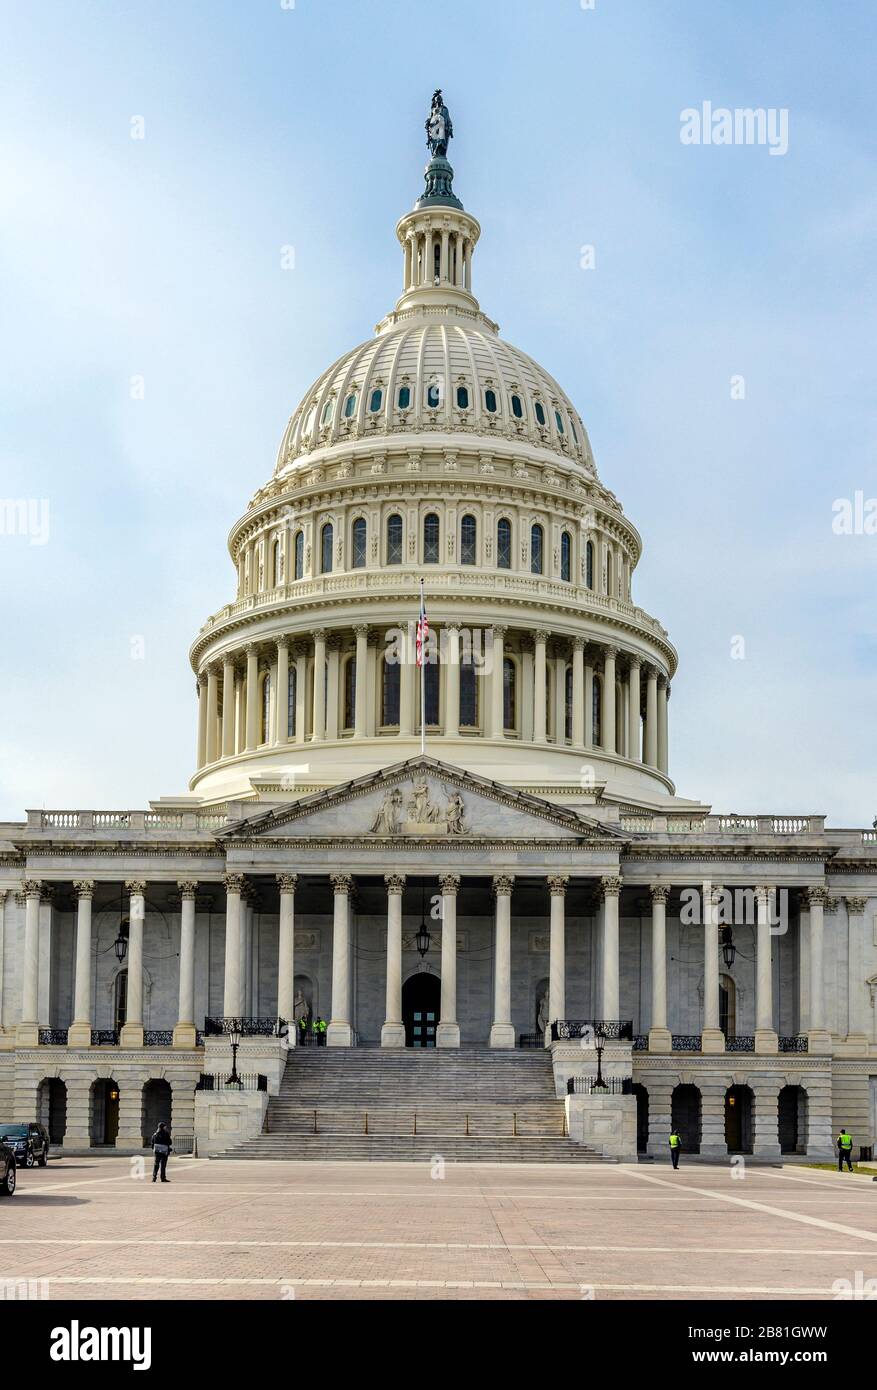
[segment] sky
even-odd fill
[[[144,808],[151,798],[185,793],[194,765],[197,702],[187,649],[205,618],[235,596],[226,534],[271,472],[287,418],[320,370],[370,333],[401,292],[401,254],[392,229],[422,191],[424,123],[433,89],[441,85],[454,122],[455,189],[482,227],[472,288],[503,334],[557,377],[588,425],[598,470],[645,540],[633,597],[666,626],[681,658],[670,701],[670,769],[680,793],[738,813],[826,814],[834,826],[870,826],[876,813],[877,534],[868,534],[869,500],[876,497],[875,296],[877,201],[873,80],[877,19],[873,0],[442,0],[41,0],[41,4],[0,3],[0,818],[21,819],[26,808]],[[713,109],[764,108],[788,135],[771,143],[683,143],[683,127],[708,101]],[[852,534],[838,534],[844,500],[853,511]]]

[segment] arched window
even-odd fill
[[[497,567],[505,569],[511,569],[512,535],[511,522],[505,518],[501,518],[497,524]]]
[[[477,525],[475,517],[468,513],[461,520],[460,563],[474,566],[477,562]]]
[[[439,407],[441,399],[441,393],[440,386],[435,383],[431,383],[427,389],[426,398],[428,407],[435,409]]]
[[[297,672],[294,665],[289,668],[287,684],[287,738],[294,738],[296,733],[296,704],[297,682]]]
[[[523,405],[520,396],[514,393],[511,397],[512,412],[515,418],[519,419],[523,418]]]
[[[606,558],[606,593],[611,596],[614,592],[614,556],[611,549],[607,547]]]
[[[303,533],[300,529],[295,535],[294,544],[294,578],[297,580],[303,578],[304,562],[304,537]]]
[[[593,680],[592,709],[592,735],[594,744],[602,747],[602,677],[595,673]]]
[[[439,519],[437,514],[431,513],[425,516],[423,526],[423,557],[424,563],[439,563]]]
[[[356,393],[351,393],[346,398],[344,406],[344,417],[348,419],[353,417],[356,406]]]
[[[535,404],[535,413],[538,424],[544,427],[546,423],[546,418],[544,408],[541,402],[537,401]]]
[[[514,660],[506,656],[503,663],[503,729],[515,731],[517,719],[516,694],[516,668]]]
[[[333,403],[330,399],[324,406],[321,418],[321,424],[326,425],[330,420],[333,408]]]
[[[409,408],[411,395],[409,386],[403,386],[399,388],[398,399],[398,407],[403,410]]]
[[[352,568],[365,568],[366,562],[367,524],[365,518],[358,518],[353,522],[352,535]]]
[[[561,538],[561,580],[569,583],[571,579],[571,538],[569,532],[563,531]]]
[[[497,409],[497,399],[495,391],[488,388],[485,392],[485,408],[488,413],[496,413]]]
[[[352,656],[346,660],[344,668],[344,722],[343,726],[345,730],[355,728],[356,682],[356,659]]]
[[[400,666],[398,662],[385,660],[382,669],[382,691],[381,722],[383,727],[398,727],[400,720]]]
[[[573,715],[573,675],[572,666],[567,666],[565,673],[565,738],[572,739]]]
[[[564,424],[560,412],[555,409],[555,419],[558,432],[560,435],[564,435]]]
[[[570,428],[573,439],[576,445],[578,445],[578,437],[577,432],[575,426],[574,420],[570,416]]]
[[[267,744],[270,740],[270,728],[271,694],[270,675],[266,674],[263,678],[262,687],[261,718],[261,734],[260,741]]]
[[[332,572],[333,564],[333,527],[331,523],[327,523],[323,525],[321,533],[321,573],[326,574]]]
[[[467,410],[469,406],[469,396],[468,389],[464,386],[458,386],[456,396],[458,409]]]
[[[460,665],[460,694],[459,723],[461,728],[477,728],[479,720],[479,698],[478,675],[472,651],[462,654]]]
[[[273,583],[275,587],[283,582],[283,553],[281,540],[278,536],[274,541],[272,547],[272,571]]]
[[[370,412],[375,413],[380,411],[382,403],[383,393],[381,389],[376,389],[371,392],[369,407]]]
[[[543,543],[544,535],[542,525],[534,524],[531,528],[531,573],[538,574],[543,574]]]
[[[587,587],[593,590],[594,586],[594,548],[593,543],[589,540],[586,546],[586,581]]]
[[[387,518],[387,564],[401,564],[403,557],[403,525],[401,515],[393,514]]]

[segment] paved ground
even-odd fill
[[[837,1298],[834,1280],[848,1280],[849,1290],[877,1294],[877,1186],[868,1175],[840,1175],[803,1169],[750,1168],[741,1181],[723,1167],[690,1165],[674,1175],[668,1165],[569,1166],[448,1165],[442,1178],[428,1166],[175,1160],[169,1186],[151,1185],[124,1159],[65,1158],[20,1174],[19,1192],[0,1204],[0,1279],[46,1280],[52,1299],[373,1299],[607,1299],[729,1297],[744,1299]]]

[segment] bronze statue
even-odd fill
[[[441,89],[437,89],[433,94],[430,114],[425,123],[425,127],[427,134],[427,144],[433,157],[447,157],[448,143],[453,136],[453,128],[448,109],[443,101]]]

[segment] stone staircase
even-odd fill
[[[543,1050],[500,1051],[483,1048],[416,1050],[297,1048],[290,1052],[279,1095],[270,1099],[263,1134],[213,1157],[243,1159],[430,1161],[437,1157],[454,1162],[605,1162],[595,1150],[571,1142],[565,1135],[564,1102],[556,1098],[550,1055]]]

